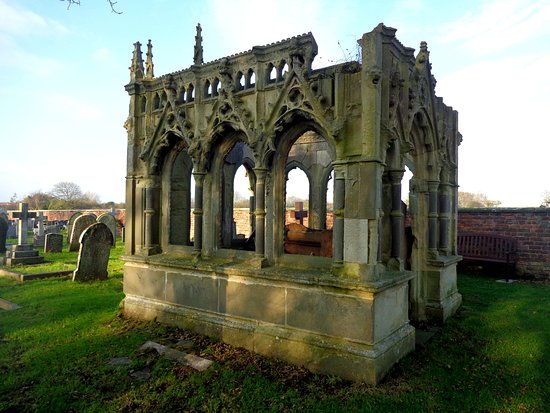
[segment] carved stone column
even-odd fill
[[[143,211],[144,215],[144,247],[143,252],[147,255],[157,254],[160,250],[158,242],[159,236],[158,204],[159,193],[158,182],[158,177],[150,177],[144,181],[145,188],[143,188],[144,194],[144,207]]]
[[[334,174],[335,182],[334,180],[333,219],[333,265],[339,266],[343,264],[344,252],[344,220],[345,198],[345,177],[343,167],[334,165]]]
[[[429,194],[428,198],[429,202],[428,223],[428,248],[431,253],[437,254],[437,246],[439,238],[438,229],[438,220],[439,216],[438,211],[439,182],[435,181],[428,181],[428,188]]]
[[[194,170],[193,174],[195,181],[195,202],[193,214],[194,216],[194,250],[197,255],[201,253],[202,248],[203,228],[203,189],[205,174],[205,172],[201,172]]]
[[[440,252],[444,255],[448,255],[450,248],[449,242],[450,228],[450,218],[451,214],[450,201],[450,184],[446,182],[440,184],[439,199],[439,248]]]
[[[256,205],[255,214],[256,227],[255,244],[255,250],[257,258],[265,258],[265,218],[266,214],[265,207],[265,184],[267,169],[262,167],[253,168],[256,175],[255,196]]]
[[[395,170],[389,172],[390,181],[391,183],[391,201],[392,199],[390,218],[391,216],[391,236],[392,240],[391,245],[391,257],[399,260],[401,255],[401,245],[404,226],[403,222],[404,220],[404,216],[401,203],[401,182],[404,174],[404,170]]]

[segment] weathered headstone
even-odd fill
[[[67,242],[70,244],[71,235],[74,222],[76,219],[77,218],[83,214],[80,212],[75,212],[75,213],[71,215],[67,224]]]
[[[3,256],[6,251],[6,244],[7,234],[9,226],[9,222],[5,213],[0,213],[0,252]],[[3,260],[0,260],[0,264],[1,262]]]
[[[35,223],[36,222],[38,227],[33,239],[33,245],[39,247],[43,247],[44,245],[45,238],[44,227],[44,219],[45,219],[44,215],[42,211],[40,211],[35,219]]]
[[[69,251],[79,251],[79,240],[81,235],[85,229],[96,222],[96,216],[93,214],[87,214],[85,215],[81,215],[76,218],[73,223],[70,237],[69,242]]]
[[[44,252],[47,253],[53,253],[62,252],[63,238],[62,234],[56,233],[50,233],[45,235],[45,241]]]
[[[6,255],[6,265],[10,266],[18,264],[24,264],[28,265],[41,263],[44,262],[44,258],[38,254],[38,251],[34,250],[32,245],[27,243],[27,227],[29,218],[33,218],[36,217],[36,213],[30,213],[28,210],[28,204],[24,203],[19,203],[19,210],[12,213],[13,217],[18,219],[18,245],[13,245]]]
[[[108,213],[103,213],[105,214],[101,214],[97,219],[97,222],[100,222],[105,224],[110,230],[112,234],[113,238],[113,248],[116,244],[116,230],[117,224],[116,220],[112,214]]]
[[[17,236],[17,232],[15,223],[9,222],[9,224],[7,232],[7,238],[16,238]]]
[[[102,280],[107,278],[107,266],[111,247],[113,242],[112,237],[112,233],[106,225],[102,223],[94,223],[85,229],[80,238],[80,249],[77,264],[77,268],[73,274],[73,281],[81,281]]]

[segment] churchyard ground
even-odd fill
[[[304,369],[271,359],[178,329],[149,322],[128,321],[119,316],[119,304],[122,299],[122,247],[121,243],[110,255],[108,280],[102,282],[74,283],[63,277],[21,283],[9,277],[0,277],[0,297],[22,307],[12,311],[0,310],[0,411],[275,411],[423,411],[543,412],[550,408],[550,395],[547,390],[550,379],[550,286],[531,283],[497,284],[494,278],[472,274],[459,274],[459,287],[464,299],[462,308],[432,339],[397,364],[383,382],[376,387],[344,381],[336,377],[311,374]],[[214,361],[203,373],[161,357],[155,352],[139,352],[139,348],[147,339],[176,348],[183,343],[186,351]],[[60,262],[64,266],[75,265],[77,252],[46,255],[44,271]],[[112,360],[126,357],[129,363],[111,367]]]

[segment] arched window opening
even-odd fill
[[[254,221],[251,215],[254,209],[254,198],[251,190],[255,185],[255,180],[253,176],[253,167],[254,163],[253,152],[246,143],[238,141],[226,156],[223,163],[221,197],[221,247],[235,249],[254,250]]]
[[[236,84],[237,86],[237,90],[243,90],[245,87],[245,79],[242,72],[240,71],[239,71],[236,78],[237,80]]]
[[[193,84],[189,84],[187,91],[186,100],[188,102],[193,102],[194,100],[194,88]]]
[[[192,245],[191,227],[192,221],[192,184],[193,180],[192,175],[192,161],[186,150],[182,150],[175,158],[172,167],[170,179],[170,223],[169,242],[173,245]]]
[[[274,65],[270,63],[268,66],[267,74],[268,73],[267,83],[273,83],[276,81],[277,77],[277,71]]]
[[[285,224],[298,223],[303,226],[307,227],[309,222],[308,217],[309,199],[310,185],[309,180],[304,171],[297,167],[292,169],[287,174],[286,183],[285,206],[286,204]]]
[[[253,70],[254,69],[249,69],[247,73],[245,85],[245,88],[252,88],[255,84],[255,74]]]
[[[333,229],[334,211],[334,170],[332,170],[328,178],[326,188],[326,203],[325,226],[326,229]]]
[[[205,97],[211,97],[212,95],[212,86],[209,80],[206,80],[205,85],[205,89],[204,87],[205,93]]]
[[[401,199],[406,205],[410,205],[409,198],[409,191],[410,181],[413,177],[413,173],[409,168],[409,167],[405,165],[405,170],[401,183]]]
[[[212,96],[218,96],[219,94],[220,84],[220,80],[217,78],[215,78],[212,85]]]
[[[167,96],[166,92],[162,92],[161,103],[161,107],[164,108],[167,102]]]
[[[280,64],[278,70],[278,72],[277,81],[281,81],[285,79],[285,75],[288,73],[289,67],[288,69],[288,64],[283,60]]]
[[[185,103],[186,101],[186,91],[184,87],[181,87],[178,94],[178,102],[181,103]]]
[[[328,257],[332,257],[332,218],[329,226],[327,222],[328,206],[333,203],[333,176],[332,167],[333,155],[326,138],[311,130],[302,134],[293,144],[289,150],[286,162],[286,184],[285,201],[286,205],[284,237],[284,253]]]
[[[156,110],[160,109],[160,97],[158,93],[156,93],[154,97],[153,104],[153,109]]]
[[[244,165],[241,165],[236,171],[234,179],[233,217],[235,224],[235,239],[237,243],[244,242],[251,237],[253,231],[254,219],[253,213],[254,209],[254,201],[253,192],[251,188],[252,181],[249,177],[249,173]]]

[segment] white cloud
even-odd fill
[[[0,0],[0,32],[6,33],[13,36],[16,36],[32,34],[40,34],[46,31],[59,32],[64,33],[69,32],[67,28],[55,20],[47,19],[29,10],[8,4],[5,0]]]
[[[458,20],[444,28],[442,39],[442,43],[463,42],[463,47],[473,53],[480,55],[495,52],[517,46],[529,40],[542,37],[547,39],[550,34],[550,2],[544,0],[540,1],[516,0],[499,0],[484,4],[478,11],[468,13]]]
[[[35,76],[42,77],[46,77],[59,72],[64,66],[60,61],[51,58],[39,56],[28,52],[23,49],[10,37],[0,33],[0,48],[3,57],[0,60],[0,68],[15,69],[19,71],[30,73]]]

